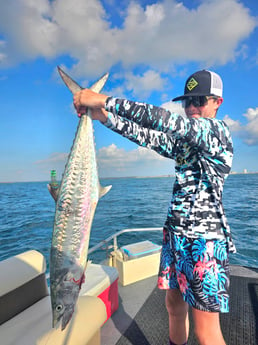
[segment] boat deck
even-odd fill
[[[101,343],[104,345],[168,345],[168,317],[165,305],[165,291],[156,288],[157,277],[152,277],[124,287],[119,286],[119,308],[107,322],[102,326]],[[258,269],[254,269],[237,266],[231,266],[231,273],[230,298],[230,313],[225,314],[221,314],[221,325],[225,340],[227,345],[258,345]],[[193,324],[191,314],[190,315],[190,333],[188,343],[190,345],[198,345],[193,333]]]

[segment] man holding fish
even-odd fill
[[[223,101],[222,94],[222,79],[215,73],[205,69],[194,73],[186,80],[184,94],[173,99],[173,101],[182,101],[187,118],[153,105],[98,94],[85,88],[74,95],[74,105],[78,113],[84,113],[86,107],[91,108],[92,118],[101,122],[109,128],[139,145],[152,149],[164,156],[175,160],[175,169],[176,177],[172,197],[163,231],[163,241],[158,282],[159,288],[166,289],[166,305],[169,316],[169,345],[178,345],[187,344],[189,329],[188,308],[191,307],[195,325],[195,333],[200,345],[225,345],[219,322],[219,312],[229,312],[229,272],[228,253],[235,250],[222,203],[222,193],[225,180],[231,169],[233,154],[233,145],[227,125],[222,121],[216,119],[217,111]]]

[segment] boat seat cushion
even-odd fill
[[[85,273],[85,282],[81,285],[80,295],[84,295],[84,294],[92,296],[97,296],[103,292],[106,289],[114,282],[118,279],[118,272],[116,268],[114,267],[107,266],[103,265],[99,265],[90,263],[87,267]]]
[[[117,310],[119,305],[118,290],[118,273],[117,268],[103,265],[92,264],[88,264],[85,274],[85,281],[81,287],[80,295],[86,295],[98,297],[103,301],[106,307],[107,315],[107,320]]]
[[[72,319],[64,330],[52,328],[52,318],[50,297],[47,296],[0,326],[0,333],[1,345],[56,345],[79,345],[100,344],[100,328],[106,319],[106,309],[104,304],[99,298],[90,296],[83,296],[79,297]]]
[[[0,262],[0,325],[49,294],[45,277],[46,265],[45,259],[43,255],[35,250],[32,250],[7,259]]]

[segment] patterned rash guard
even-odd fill
[[[178,235],[182,235],[189,238],[224,239],[228,245],[228,251],[236,252],[232,239],[222,203],[222,195],[224,182],[230,171],[233,155],[233,147],[231,137],[227,126],[223,121],[209,118],[189,119],[159,107],[143,103],[136,102],[110,97],[106,101],[105,108],[108,112],[108,120],[104,125],[141,146],[149,148],[164,156],[175,160],[175,180],[171,202],[168,209],[167,217],[164,228]]]

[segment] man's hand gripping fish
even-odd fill
[[[53,328],[61,321],[61,329],[64,330],[71,318],[78,298],[81,286],[84,281],[84,277],[87,261],[87,257],[91,226],[98,200],[110,190],[111,186],[101,187],[99,182],[97,168],[92,119],[90,115],[90,112],[81,115],[74,141],[68,159],[58,193],[52,193],[51,192],[51,186],[47,186],[56,202],[56,207],[51,249],[50,258],[50,279],[51,299],[53,319]],[[82,88],[58,67],[58,70],[64,82],[73,94]],[[96,92],[100,92],[108,78],[108,74],[106,74],[90,88]]]

